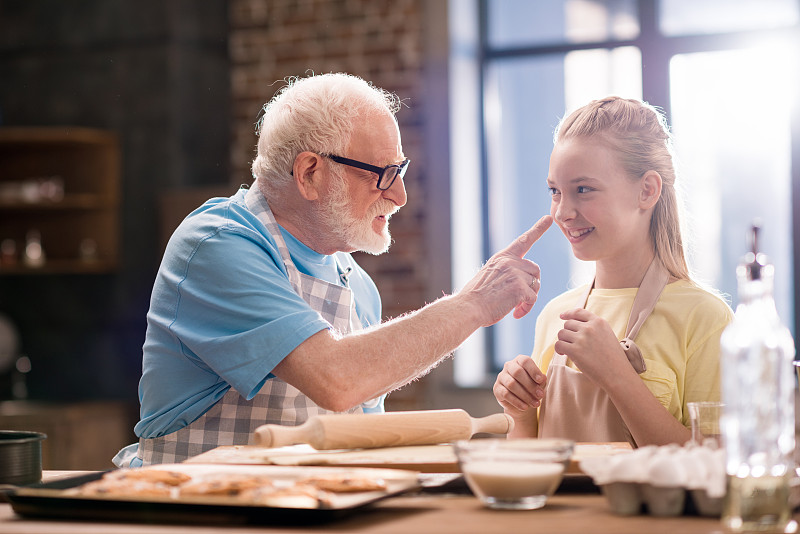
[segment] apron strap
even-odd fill
[[[634,341],[642,326],[653,310],[661,293],[668,283],[670,275],[658,259],[654,258],[647,270],[635,296],[628,322],[625,336],[620,343],[630,363],[639,374],[643,373],[647,368],[640,350]],[[585,307],[590,293],[594,286],[594,279],[582,296],[582,306]]]
[[[253,188],[251,186],[245,196],[245,204],[250,211],[255,214],[266,227],[275,240],[290,282],[296,291],[300,293],[301,279],[300,274],[292,260],[279,226],[264,196],[256,183]]]
[[[669,280],[669,273],[658,260],[654,259],[648,269],[636,294],[629,319],[625,338],[620,341],[628,359],[639,374],[646,370],[643,355],[634,340],[642,326],[653,310],[660,295]]]

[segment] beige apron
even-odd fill
[[[540,408],[538,434],[541,438],[554,437],[571,439],[577,442],[613,442],[626,441],[635,446],[634,441],[620,414],[605,392],[580,371],[567,366],[567,356],[555,353],[548,369],[545,395]],[[646,370],[644,359],[634,340],[643,324],[650,314],[669,279],[669,274],[658,260],[654,259],[647,271],[636,294],[628,322],[625,338],[620,342],[631,365],[640,374]],[[584,308],[594,284],[594,280],[582,295],[581,304]]]

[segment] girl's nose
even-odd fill
[[[560,222],[569,221],[575,217],[575,211],[570,202],[566,201],[563,198],[557,203],[554,202],[551,210],[551,214],[556,221]]]

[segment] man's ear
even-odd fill
[[[650,170],[645,173],[640,181],[641,189],[639,199],[640,208],[646,210],[652,208],[656,204],[660,197],[662,188],[662,180],[660,174],[654,170]]]
[[[319,196],[319,189],[321,186],[322,173],[322,158],[317,153],[306,151],[297,155],[293,165],[292,172],[295,183],[302,197],[307,200],[316,200]]]

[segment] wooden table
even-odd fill
[[[336,521],[316,526],[271,527],[260,525],[231,526],[209,525],[173,525],[24,519],[15,515],[9,504],[0,504],[0,533],[18,534],[179,534],[281,532],[300,534],[315,532],[356,533],[364,534],[483,533],[499,532],[512,534],[526,532],[552,533],[643,534],[693,534],[722,533],[726,532],[718,519],[687,516],[672,518],[656,518],[645,515],[630,517],[617,516],[610,513],[604,497],[597,493],[590,493],[564,485],[543,509],[532,511],[495,511],[484,508],[474,496],[461,493],[421,493],[391,498]],[[67,473],[46,473],[47,480]]]
[[[222,527],[216,526],[147,525],[126,523],[99,523],[27,520],[15,517],[9,505],[0,506],[0,533],[96,534],[201,534],[207,532],[243,533],[260,532],[289,532],[295,534],[322,532],[377,534],[463,533],[518,532],[566,533],[667,534],[724,533],[720,520],[692,517],[660,519],[647,516],[622,517],[609,514],[604,498],[598,495],[555,495],[543,510],[518,512],[486,510],[473,496],[409,496],[390,499],[345,519],[317,527],[272,528],[261,526]]]

